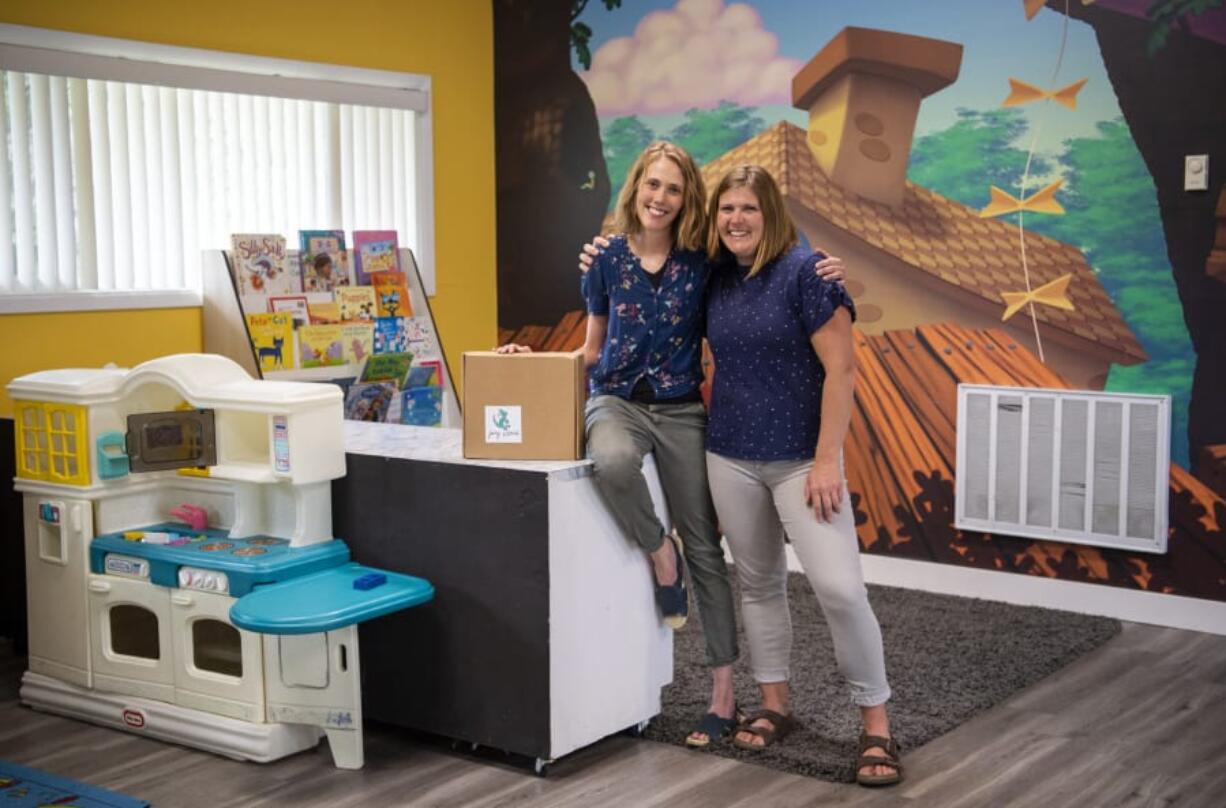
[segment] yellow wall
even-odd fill
[[[201,311],[198,307],[182,309],[154,309],[130,311],[103,311],[54,314],[16,314],[0,316],[0,332],[9,348],[0,354],[0,374],[5,382],[14,377],[52,367],[99,367],[111,362],[125,368],[159,355],[200,351]],[[0,391],[0,415],[12,417],[12,405],[6,391]]]
[[[437,293],[431,304],[457,383],[462,351],[489,348],[496,341],[495,237],[492,4],[487,0],[351,0],[345,3],[317,0],[213,0],[199,3],[158,0],[6,0],[0,6],[0,22],[201,48],[431,75],[433,82],[434,166]],[[0,316],[0,384],[31,370],[112,362],[128,365],[171,352],[201,350],[199,309],[149,312]],[[11,402],[0,390],[0,416],[11,416]]]

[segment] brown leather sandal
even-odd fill
[[[733,745],[738,748],[750,751],[760,751],[783,740],[786,736],[799,727],[799,723],[792,714],[786,715],[767,709],[760,709],[742,720],[733,733]],[[741,732],[748,732],[762,739],[761,745],[745,741],[737,737]],[[765,720],[771,723],[770,727],[755,726],[754,721]]]
[[[899,758],[901,749],[894,739],[866,734],[862,732],[860,736],[856,775],[857,782],[864,786],[887,786],[899,783],[903,778],[903,768]],[[894,770],[887,774],[865,774],[862,769],[874,766],[884,766]],[[884,750],[884,756],[879,752],[870,754],[866,751],[872,748]]]

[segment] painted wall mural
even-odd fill
[[[1220,0],[953,0],[940,4],[860,0],[725,2],[721,0],[495,0],[496,90],[498,141],[500,326],[503,338],[559,350],[581,344],[584,324],[573,259],[583,241],[603,227],[629,165],[646,143],[664,137],[685,147],[701,162],[708,186],[737,164],[760,163],[776,177],[804,239],[846,259],[858,310],[857,345],[860,373],[847,462],[860,539],[867,552],[1226,600],[1226,184],[1226,13]],[[960,531],[953,527],[956,385],[960,382],[1169,394],[1173,400],[1170,538],[1166,555],[1151,555]],[[1210,154],[1210,190],[1183,190],[1186,154]]]

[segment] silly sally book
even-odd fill
[[[279,234],[232,234],[231,239],[231,250],[234,274],[240,295],[284,295],[301,291],[300,281],[296,272],[287,271],[286,239]]]

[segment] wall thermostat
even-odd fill
[[[1208,167],[1209,159],[1208,155],[1185,155],[1185,190],[1189,191],[1200,190],[1208,190]]]

